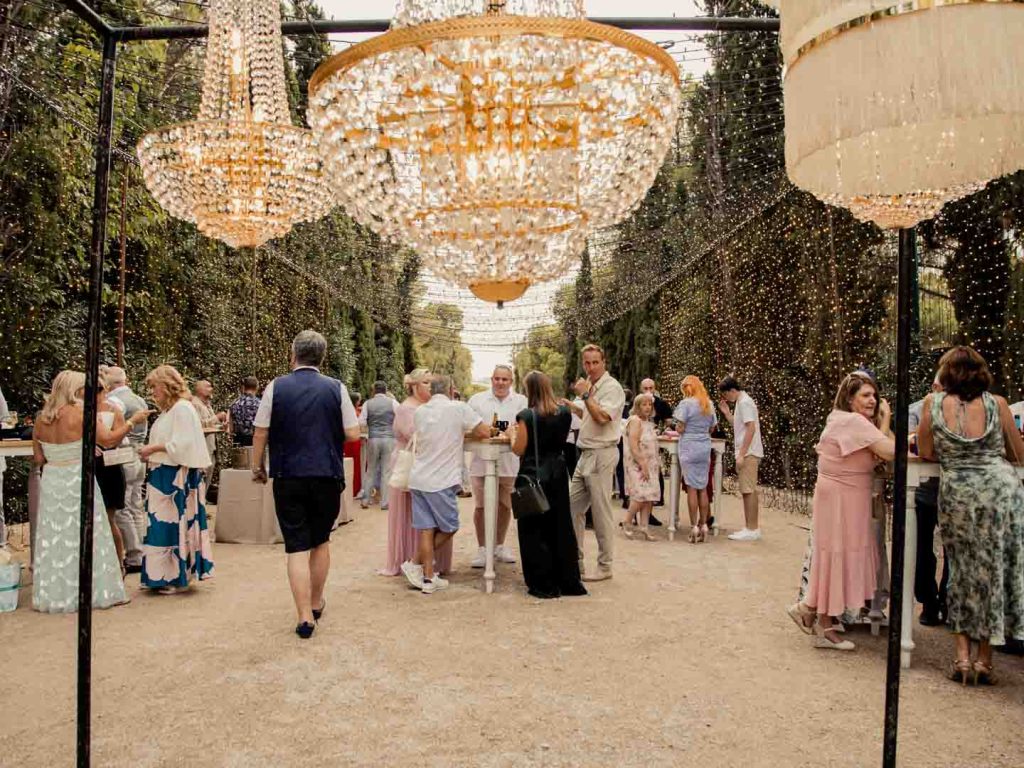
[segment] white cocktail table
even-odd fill
[[[678,437],[659,436],[658,440],[659,448],[672,456],[669,482],[670,486],[668,504],[669,513],[668,526],[668,539],[672,541],[677,530],[677,519],[679,515],[681,480],[681,475],[678,457]],[[716,527],[720,519],[722,484],[722,458],[726,443],[723,439],[711,439],[712,449],[716,456],[713,479],[714,497],[711,514],[715,517]]]

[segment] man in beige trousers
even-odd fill
[[[625,394],[620,384],[607,373],[604,351],[591,343],[582,349],[582,362],[586,377],[578,380],[574,386],[575,392],[583,402],[583,408],[563,400],[582,420],[577,444],[580,451],[579,460],[570,484],[570,502],[577,542],[580,570],[584,581],[601,581],[612,577],[613,548],[616,525],[612,494],[613,479],[618,459],[617,445],[621,435],[621,417],[625,401]],[[585,517],[588,507],[592,510],[593,524],[598,543],[597,570],[587,575],[584,568],[584,546]]]

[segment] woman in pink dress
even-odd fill
[[[401,563],[414,559],[417,552],[417,532],[413,529],[411,515],[411,496],[409,492],[392,488],[389,493],[387,558],[385,567],[378,572],[382,575],[391,576],[401,575]],[[430,386],[432,375],[428,369],[418,369],[405,376],[404,385],[408,396],[396,412],[393,424],[396,443],[392,455],[392,465],[400,451],[406,449],[415,432],[414,413],[420,405],[430,400]],[[435,570],[440,574],[447,574],[451,569],[453,547],[450,541],[435,551]]]
[[[657,436],[652,419],[654,406],[653,395],[641,394],[635,398],[625,429],[623,442],[625,482],[626,491],[630,504],[621,526],[624,536],[632,539],[631,523],[635,515],[640,523],[639,532],[646,540],[652,541],[656,539],[647,529],[653,505],[661,497],[658,476],[659,462]]]
[[[816,450],[818,454],[818,475],[813,498],[813,541],[808,586],[804,601],[791,607],[788,612],[806,632],[813,627],[816,613],[818,622],[818,635],[814,641],[817,648],[853,651],[855,644],[838,636],[832,621],[847,610],[858,612],[875,594],[877,567],[880,555],[872,527],[872,488],[877,459],[890,460],[894,457],[894,442],[889,435],[890,408],[883,400],[880,404],[874,384],[866,377],[850,374],[841,384]],[[878,416],[882,430],[874,425]]]

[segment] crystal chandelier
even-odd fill
[[[161,206],[174,216],[195,223],[202,233],[234,247],[255,247],[287,233],[296,222],[318,219],[329,211],[335,201],[323,181],[319,155],[310,131],[292,125],[286,93],[278,0],[211,0],[209,7],[209,30],[201,106],[197,120],[163,127],[144,135],[137,148],[146,186]]]
[[[978,191],[989,181],[1024,167],[1024,1],[1011,0],[763,0],[781,11],[781,45],[786,64],[784,85],[787,171],[794,183],[828,203],[848,208],[856,216],[886,228],[909,227],[937,215],[945,203]]]
[[[309,115],[335,195],[354,219],[384,236],[415,248],[433,274],[468,288],[481,299],[502,303],[519,297],[530,285],[566,274],[582,251],[590,231],[616,223],[637,206],[652,183],[674,135],[680,94],[678,68],[664,49],[624,31],[585,21],[582,0],[400,0],[390,32],[342,51],[320,66],[309,83]]]

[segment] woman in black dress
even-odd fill
[[[569,505],[569,482],[563,450],[571,425],[571,414],[566,407],[557,405],[549,377],[535,370],[526,376],[525,385],[529,408],[518,413],[512,449],[521,459],[517,486],[525,476],[538,478],[550,505],[549,512],[517,521],[523,575],[530,595],[541,598],[588,594],[580,579],[577,545]]]

